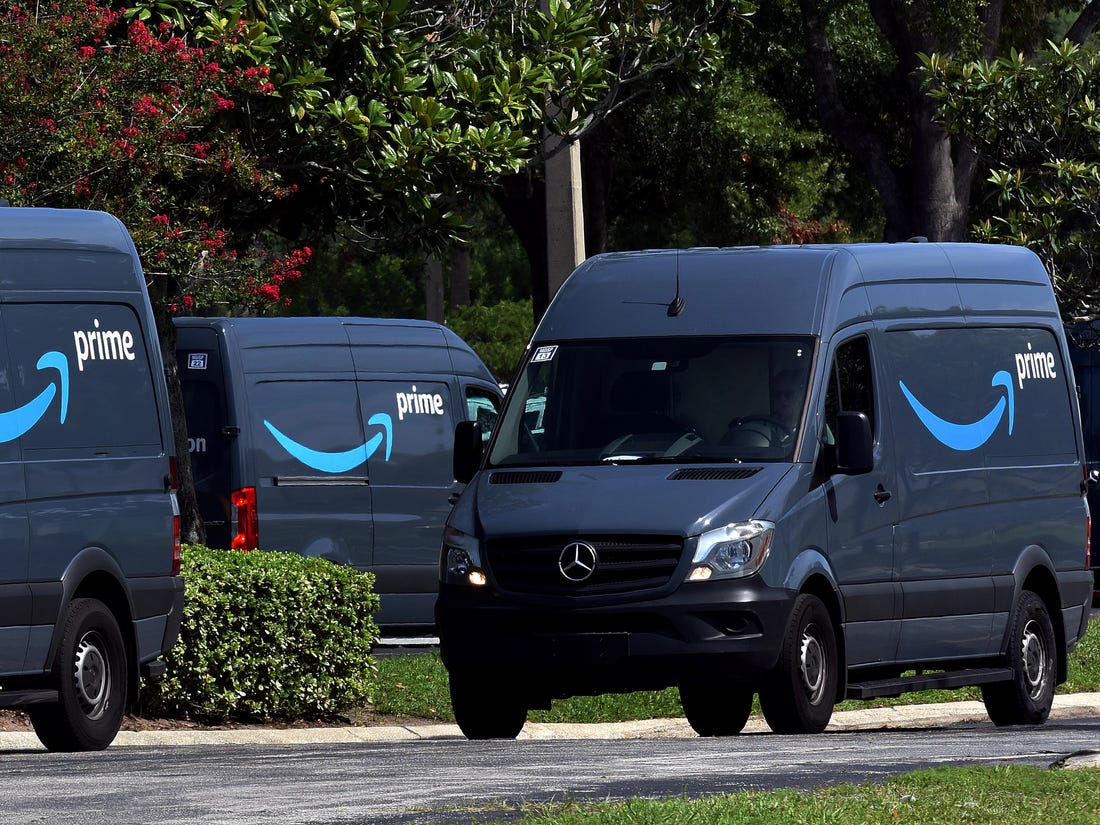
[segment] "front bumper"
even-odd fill
[[[766,587],[755,577],[745,580],[686,583],[667,596],[645,600],[603,599],[535,599],[462,585],[442,585],[435,609],[441,656],[446,668],[479,678],[505,680],[526,694],[530,704],[573,695],[652,690],[692,683],[758,684],[776,663],[796,593]]]

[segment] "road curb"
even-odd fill
[[[111,747],[219,746],[250,745],[376,743],[463,738],[455,724],[430,725],[296,728],[291,729],[257,728],[226,730],[171,730],[121,731]],[[828,731],[915,729],[967,723],[989,723],[982,702],[968,701],[941,704],[897,706],[836,712],[829,726]],[[528,723],[519,736],[519,740],[693,738],[695,734],[683,718],[602,724]],[[1051,718],[1058,719],[1100,715],[1100,692],[1056,696]],[[29,732],[0,732],[0,750],[44,750],[36,736]],[[1078,754],[1065,760],[1067,767],[1100,767],[1100,753]],[[753,716],[746,726],[744,734],[769,733],[763,718]]]

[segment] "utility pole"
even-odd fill
[[[550,300],[568,276],[585,258],[583,201],[582,194],[580,144],[576,140],[562,148],[560,138],[547,132],[544,141],[545,154],[551,155],[545,163],[546,217],[548,296]],[[545,15],[550,15],[550,0],[540,0],[540,9]],[[549,103],[547,113],[551,118],[557,114],[556,108]]]

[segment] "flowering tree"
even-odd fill
[[[231,41],[213,42],[201,49],[187,44],[164,25],[151,29],[142,20],[125,21],[119,13],[93,0],[60,0],[35,6],[6,5],[0,13],[0,195],[15,205],[90,208],[116,213],[127,225],[142,256],[155,306],[160,312],[224,302],[257,311],[280,298],[279,284],[298,275],[304,253],[296,251],[289,265],[253,247],[252,236],[238,230],[257,205],[289,196],[276,174],[260,165],[228,118],[233,110],[274,91],[264,68],[231,71],[222,68]]]
[[[172,313],[224,302],[254,312],[281,301],[280,285],[299,276],[310,250],[295,250],[282,259],[257,247],[247,221],[255,211],[292,193],[273,171],[260,165],[231,118],[235,110],[274,92],[265,68],[224,69],[233,38],[190,46],[165,25],[152,28],[94,0],[58,0],[30,5],[6,4],[0,10],[0,195],[14,205],[101,209],[119,216],[127,225],[142,258],[157,319],[172,398],[178,455],[187,457],[185,428],[175,362]],[[181,460],[185,539],[201,540],[201,526],[193,502],[189,463]]]

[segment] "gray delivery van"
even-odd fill
[[[736,734],[745,725],[755,693],[774,732],[820,732],[840,699],[891,696],[913,689],[980,685],[989,715],[996,724],[1042,723],[1050,711],[1055,686],[1066,679],[1067,656],[1086,629],[1091,585],[1082,436],[1064,333],[1048,276],[1034,254],[1019,247],[916,243],[660,251],[601,255],[581,264],[556,295],[529,344],[485,453],[467,424],[456,430],[456,475],[472,480],[452,511],[443,537],[437,622],[456,718],[467,737],[514,737],[531,709],[566,695],[678,687],[688,721],[702,735]],[[536,432],[530,410],[542,413]]]
[[[211,547],[293,551],[373,571],[382,603],[376,621],[392,632],[431,627],[437,587],[438,551],[443,522],[461,486],[454,481],[452,453],[454,426],[467,418],[487,430],[502,395],[492,375],[470,347],[448,328],[428,321],[329,317],[323,318],[181,318],[176,320],[178,361],[199,507]]]
[[[1085,453],[1089,475],[1088,499],[1090,510],[1100,510],[1100,424],[1100,348],[1100,320],[1080,320],[1067,325],[1066,331],[1071,361],[1076,381],[1082,424]],[[1093,605],[1100,608],[1100,565],[1093,565],[1094,581]],[[1100,518],[1092,525],[1092,542],[1100,542]]]
[[[127,706],[136,699],[140,676],[161,676],[166,665],[162,658],[178,637],[183,604],[173,438],[157,334],[136,249],[121,222],[100,212],[3,207],[0,216],[0,545],[0,707],[25,708],[41,741],[51,750],[103,749],[114,739]]]

